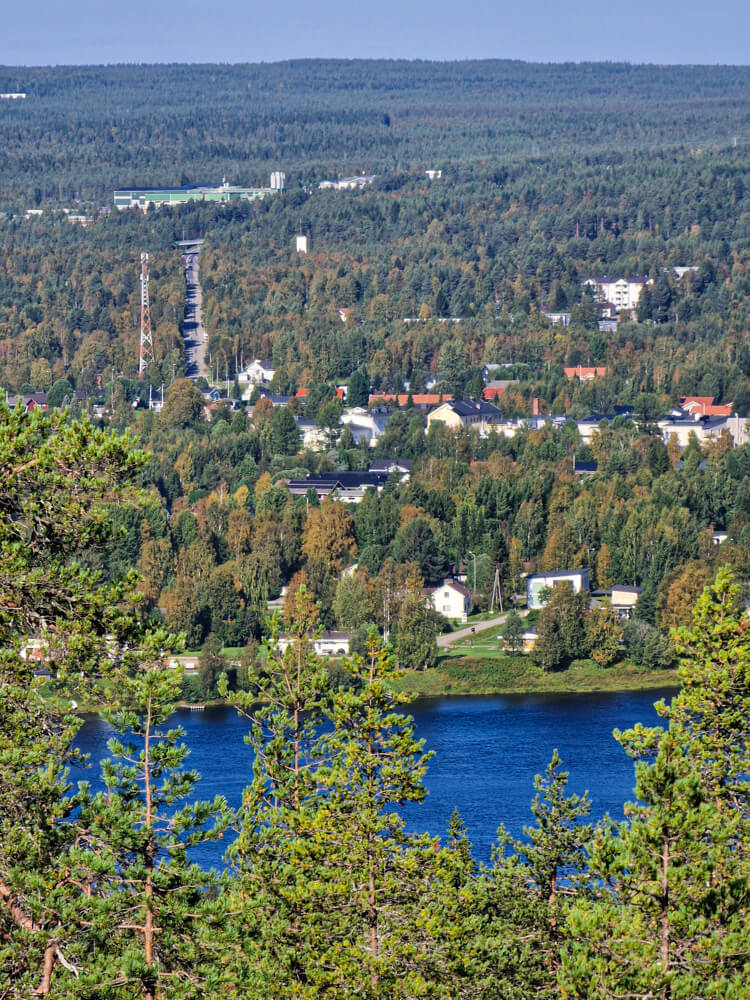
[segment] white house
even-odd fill
[[[453,580],[445,580],[442,585],[432,590],[429,596],[435,611],[447,618],[466,622],[471,609],[471,593],[467,588]]]
[[[341,423],[349,427],[356,443],[359,443],[363,438],[368,444],[373,448],[384,431],[390,412],[376,409],[370,411],[362,407],[350,407],[343,411],[341,417]]]
[[[325,430],[317,426],[314,420],[295,415],[295,420],[301,435],[302,447],[314,451],[323,450],[328,444],[328,435]]]
[[[532,609],[541,608],[545,603],[541,597],[541,593],[563,583],[569,583],[572,587],[574,592],[578,593],[582,590],[589,590],[589,569],[584,569],[561,572],[554,572],[529,576],[527,580],[527,608]]]
[[[315,655],[325,656],[348,655],[350,650],[351,633],[336,631],[325,631],[311,641]],[[282,655],[293,641],[290,637],[282,633],[277,640],[277,649]]]
[[[194,675],[198,674],[200,666],[200,657],[196,655],[188,654],[184,655],[176,655],[170,656],[167,662],[168,669],[176,669],[181,668],[185,674]]]
[[[700,444],[719,440],[723,431],[728,431],[735,447],[750,443],[750,434],[748,430],[748,418],[737,415],[706,417],[687,414],[681,415],[671,414],[657,420],[657,425],[666,444],[673,435],[681,448],[687,447],[691,433],[695,435]]]
[[[269,383],[274,378],[275,370],[270,361],[264,361],[257,359],[245,367],[242,371],[237,372],[237,381],[240,386],[247,385],[255,385],[257,386]]]

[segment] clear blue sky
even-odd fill
[[[511,58],[547,62],[601,60],[658,63],[750,63],[750,0],[643,0],[614,4],[600,0],[569,0],[561,5],[553,0],[416,0],[304,0],[224,0],[215,4],[193,0],[22,0],[5,13],[0,31],[0,65],[33,65],[135,62],[265,62],[301,57],[465,59],[474,58]]]

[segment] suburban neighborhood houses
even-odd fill
[[[456,400],[436,394],[400,394],[370,395],[370,406],[345,406],[345,387],[337,387],[337,395],[343,404],[338,417],[341,427],[348,427],[356,443],[374,447],[385,432],[391,415],[397,410],[412,407],[426,416],[426,433],[437,423],[451,430],[475,430],[483,439],[494,432],[511,438],[523,430],[548,426],[562,427],[571,418],[563,413],[541,413],[538,399],[532,400],[532,415],[525,417],[504,417],[500,407],[489,401],[488,396],[500,403],[502,394],[513,381],[489,382],[482,398]],[[684,396],[672,410],[651,421],[658,429],[665,444],[672,438],[680,449],[685,449],[693,435],[699,444],[714,442],[726,437],[735,448],[750,442],[747,417],[733,412],[733,403],[717,404],[712,396]],[[273,408],[288,407],[292,398],[303,403],[308,391],[300,389],[294,396],[275,394],[268,388],[276,371],[267,362],[255,361],[237,375],[242,401],[247,404],[254,394]],[[592,414],[574,421],[583,444],[590,444],[594,434],[618,419],[649,423],[635,413],[632,406],[613,406],[610,412]],[[325,430],[298,410],[294,415],[303,447],[316,451],[325,448],[330,438]],[[6,393],[6,401],[11,408],[19,404],[28,410],[48,407],[47,392],[36,392],[19,395]],[[74,402],[83,408],[90,405],[96,417],[106,417],[106,407],[96,399],[78,391],[55,401],[54,405]],[[220,404],[235,407],[239,404],[218,386],[203,391],[208,412]],[[565,369],[566,376],[584,382],[606,376],[606,368],[578,367]],[[162,407],[162,397],[152,394],[148,404],[157,411]],[[252,417],[253,405],[247,405],[248,416]]]

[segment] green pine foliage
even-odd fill
[[[93,958],[75,984],[76,996],[142,997],[146,1000],[202,997],[220,984],[222,966],[218,932],[226,916],[223,903],[218,897],[219,879],[189,860],[189,848],[223,837],[231,818],[224,799],[188,803],[199,775],[183,768],[188,753],[182,729],[168,724],[181,690],[181,674],[168,666],[168,659],[178,640],[162,631],[145,634],[137,645],[127,648],[113,678],[116,682],[113,706],[103,714],[119,733],[107,743],[110,756],[101,763],[105,790],[83,801],[78,822],[83,847],[72,854],[86,888],[85,905]]]
[[[636,762],[636,801],[627,807],[628,821],[619,827],[602,826],[591,841],[589,873],[596,891],[574,904],[567,919],[571,945],[560,974],[562,997],[610,997],[621,993],[662,997],[742,998],[746,995],[750,958],[750,937],[746,928],[750,891],[747,844],[746,776],[750,732],[748,728],[747,619],[739,588],[725,568],[698,601],[692,627],[680,631],[683,689],[670,706],[659,706],[669,721],[668,730],[639,727],[616,736]]]

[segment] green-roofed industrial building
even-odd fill
[[[254,200],[278,193],[280,188],[276,187],[258,188],[246,188],[230,185],[225,182],[220,187],[213,187],[202,185],[187,186],[175,189],[123,189],[114,192],[114,204],[117,209],[136,207],[146,210],[152,204],[158,207],[162,205],[170,206],[196,200],[221,203],[239,200]]]

